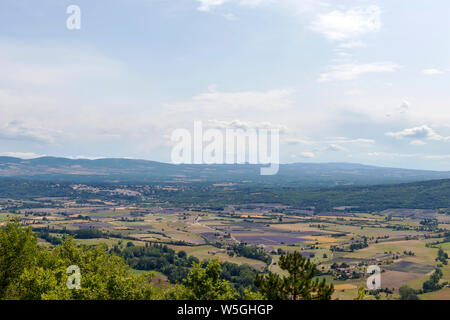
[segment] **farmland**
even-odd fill
[[[44,246],[53,246],[67,236],[72,236],[79,245],[105,244],[110,250],[119,254],[130,246],[164,245],[176,252],[201,261],[207,261],[217,257],[221,262],[250,267],[256,273],[273,272],[283,274],[277,263],[281,254],[298,251],[317,265],[318,275],[335,284],[334,298],[353,299],[359,287],[366,282],[368,265],[378,265],[381,269],[381,290],[367,293],[366,299],[395,299],[399,297],[399,287],[406,285],[418,291],[421,299],[445,299],[449,292],[447,284],[450,280],[450,267],[437,260],[438,247],[450,252],[449,231],[450,221],[447,209],[385,209],[377,211],[367,211],[347,206],[337,206],[328,211],[320,211],[313,207],[300,207],[278,203],[228,203],[225,207],[199,203],[182,206],[167,200],[167,192],[178,192],[183,186],[144,185],[73,185],[64,186],[73,190],[64,196],[54,196],[50,191],[43,197],[41,189],[39,197],[6,197],[0,199],[0,224],[19,218],[24,225],[30,226],[39,236],[39,243]],[[420,293],[420,289],[437,267],[442,270],[441,286],[438,290]],[[187,271],[179,269],[175,275],[172,269],[160,267],[156,272],[167,281],[180,278]],[[135,260],[136,272],[143,272],[145,265]]]

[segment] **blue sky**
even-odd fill
[[[212,127],[273,127],[282,129],[280,150],[282,162],[354,162],[395,167],[450,170],[450,40],[448,36],[450,3],[444,0],[429,2],[421,0],[373,1],[259,0],[40,0],[1,0],[0,8],[0,155],[31,157],[42,155],[78,157],[128,157],[170,162],[171,132],[178,128],[191,129],[196,119]],[[81,30],[67,30],[68,5],[78,5],[81,10]]]

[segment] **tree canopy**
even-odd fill
[[[214,300],[225,300],[241,298],[257,300],[270,299],[330,299],[334,290],[332,285],[326,284],[325,280],[320,281],[315,277],[316,267],[309,259],[305,259],[297,252],[281,255],[279,263],[281,268],[290,274],[282,278],[275,273],[269,272],[267,276],[257,274],[254,282],[255,286],[248,285],[238,289],[228,280],[236,277],[235,273],[245,272],[247,281],[254,275],[246,268],[235,268],[229,264],[221,264],[217,258],[205,263],[192,261],[192,267],[182,283],[161,285],[154,285],[151,280],[156,275],[152,271],[137,275],[121,256],[116,255],[105,245],[83,246],[77,245],[72,237],[68,236],[59,244],[53,247],[40,246],[36,236],[29,227],[23,227],[17,219],[0,229],[0,299],[29,300],[128,300],[143,299],[148,300],[167,299]],[[72,275],[68,270],[71,265],[80,270],[80,287],[73,289],[66,284]]]
[[[303,258],[301,254],[297,251],[280,256],[279,265],[281,269],[287,271],[289,275],[281,277],[273,272],[269,272],[267,276],[261,275],[256,276],[255,284],[265,297],[270,300],[330,300],[334,290],[333,284],[328,285],[323,278],[321,282],[316,276],[316,266],[308,259]]]

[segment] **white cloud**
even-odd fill
[[[409,110],[410,108],[410,104],[408,101],[404,100],[402,102],[395,110],[391,111],[385,112],[385,116],[388,117],[393,117],[397,115],[398,114],[402,115],[406,114]]]
[[[415,154],[404,154],[400,153],[382,152],[372,152],[367,154],[372,157],[384,157],[403,158],[407,158],[416,157],[419,155]]]
[[[78,155],[74,156],[66,156],[64,157],[70,159],[75,160],[94,160],[103,159],[106,157],[102,156],[89,156]],[[135,158],[125,157],[123,158],[126,159],[133,159]]]
[[[234,3],[238,5],[244,6],[255,7],[261,4],[265,3],[274,2],[271,0],[197,0],[200,4],[198,8],[196,8],[200,11],[210,11],[217,7],[221,6],[227,3]]]
[[[346,143],[351,144],[371,144],[375,143],[375,140],[371,139],[361,138],[353,138],[340,137],[336,137],[327,139],[328,144],[329,143],[336,144],[342,144]]]
[[[365,43],[359,40],[355,41],[351,41],[342,43],[338,46],[341,48],[349,49],[354,48],[361,48],[366,46]]]
[[[9,140],[21,140],[39,142],[44,142],[49,143],[54,142],[55,138],[59,133],[58,131],[46,128],[39,126],[33,126],[32,124],[17,120],[13,120],[0,127],[0,139]]]
[[[410,106],[410,103],[408,101],[404,100],[401,105],[400,104],[399,111],[400,113],[404,113],[409,110]]]
[[[420,140],[414,140],[409,143],[412,145],[425,145],[426,143],[424,141]]]
[[[404,130],[396,132],[387,132],[386,135],[393,137],[397,139],[412,139],[416,142],[413,144],[417,144],[417,141],[422,140],[426,140],[443,141],[450,140],[450,137],[444,137],[436,133],[433,129],[426,125],[422,125],[422,126],[404,129]]]
[[[198,8],[199,11],[209,11],[214,8],[218,6],[220,6],[229,1],[227,0],[198,0],[196,1],[200,2],[200,6]]]
[[[335,144],[332,144],[328,146],[326,150],[329,151],[337,152],[342,151],[347,151],[347,149],[339,145]]]
[[[435,159],[439,160],[446,159],[450,159],[450,155],[448,154],[444,155],[433,155],[425,156],[426,159]]]
[[[236,120],[230,121],[209,120],[208,122],[212,127],[222,129],[245,129],[243,130],[252,129],[277,129],[285,133],[288,129],[285,125],[278,124],[274,124],[269,122],[256,122]]]
[[[314,158],[315,158],[315,154],[312,152],[302,152],[300,155],[300,157],[305,158],[309,158],[307,159]]]
[[[379,31],[381,27],[381,9],[377,6],[370,6],[364,9],[351,9],[347,11],[341,11],[337,10],[324,14],[320,14],[313,22],[310,27],[310,29],[323,35],[327,38],[333,40],[338,40],[340,41],[355,38],[367,33]]]
[[[320,74],[318,81],[321,82],[326,82],[336,80],[341,81],[352,80],[356,79],[361,75],[367,73],[377,73],[394,72],[400,68],[398,64],[391,62],[374,62],[376,63],[358,64],[355,63],[351,64],[342,64],[331,66],[331,71],[324,73]]]
[[[253,7],[257,7],[261,5],[273,5],[278,7],[282,6],[286,8],[291,12],[295,14],[299,14],[307,12],[311,12],[315,11],[319,8],[324,8],[329,6],[328,4],[319,0],[197,0],[198,4],[199,2],[198,10],[208,12],[213,10],[228,3],[233,4],[240,6]]]
[[[207,111],[225,112],[229,115],[230,110],[239,110],[254,109],[259,111],[264,110],[277,110],[292,106],[293,102],[291,95],[296,91],[290,87],[285,89],[278,89],[266,91],[225,92],[213,91],[199,94],[193,97],[190,102],[178,104],[165,104],[166,107],[173,110],[196,111],[202,110]]]
[[[283,137],[282,142],[287,144],[290,145],[296,145],[300,144],[309,145],[315,144],[316,142],[311,140],[307,138],[284,138]]]
[[[434,75],[443,74],[444,72],[444,71],[437,69],[426,69],[422,71],[424,73],[422,74],[429,75]]]
[[[337,56],[341,58],[348,58],[352,56],[353,55],[349,53],[344,51],[336,50],[335,51]]]
[[[224,14],[223,16],[226,20],[233,21],[238,20],[237,16],[231,13],[226,13],[228,14]]]
[[[2,152],[1,154],[0,152],[0,156],[13,157],[23,159],[32,159],[47,156],[43,154],[38,154],[30,152]]]
[[[347,91],[346,90],[345,95],[350,96],[361,96],[365,93],[362,90],[358,89],[351,89]]]

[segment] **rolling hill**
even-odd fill
[[[9,157],[0,157],[0,178],[9,178],[45,181],[86,182],[139,183],[227,183],[242,185],[292,186],[321,187],[351,185],[369,185],[402,183],[450,178],[450,172],[415,170],[380,167],[347,163],[307,163],[281,164],[279,174],[272,176],[260,176],[260,165],[243,164],[229,165],[176,165],[152,161],[127,159],[101,159],[95,160],[79,159],[75,160],[66,158],[44,157],[27,160]]]

